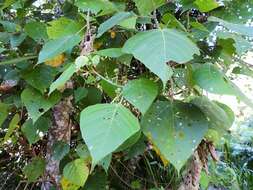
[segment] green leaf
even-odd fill
[[[105,157],[114,151],[128,139],[140,130],[140,127],[137,118],[126,108],[119,104],[96,104],[96,105],[88,107],[81,112],[80,121],[80,125],[82,136],[84,140],[87,145],[92,157],[93,166],[95,165]]]
[[[230,128],[232,125],[234,121],[234,116],[232,110],[229,108],[225,108],[225,106],[223,110],[223,105],[210,100],[206,97],[202,96],[203,97],[198,97],[194,98],[191,102],[192,103],[196,106],[206,115],[210,122],[211,126],[214,126],[215,129],[221,129],[221,128],[226,130]],[[229,109],[229,111],[226,111],[226,109]],[[231,113],[232,111],[232,115],[231,117]]]
[[[173,15],[169,13],[167,13],[163,15],[162,20],[166,27],[169,28],[179,29],[185,32],[187,32],[187,31],[183,24]]]
[[[2,125],[3,124],[7,117],[9,112],[8,113],[9,106],[8,105],[1,102],[0,103],[0,111],[1,109],[0,114],[0,129]]]
[[[145,114],[141,124],[144,133],[158,149],[164,158],[165,157],[172,164],[173,164],[178,171],[180,170],[187,160],[192,154],[199,144],[207,131],[208,127],[208,122],[204,114],[196,107],[194,105],[177,101],[159,101],[153,104],[149,111]]]
[[[19,114],[15,114],[11,121],[9,125],[8,130],[4,137],[4,142],[5,142],[10,139],[10,138],[14,131],[18,126],[18,124],[20,120]]]
[[[24,30],[28,36],[35,40],[46,40],[48,37],[46,29],[46,25],[44,23],[33,21],[34,22],[30,22],[25,25]]]
[[[133,16],[124,20],[119,23],[120,26],[126,28],[127,29],[131,29],[135,30],[136,28],[137,17],[138,18],[136,15]]]
[[[40,132],[45,133],[47,132],[51,124],[50,119],[45,117],[40,117],[33,125],[33,123],[31,119],[28,119],[22,126],[21,131],[23,132],[29,143],[29,144],[33,144],[37,142],[41,138],[39,134]]]
[[[94,175],[90,175],[83,189],[86,190],[105,190],[107,185],[107,176],[105,172],[101,171],[98,171],[95,173],[92,174]]]
[[[218,22],[225,27],[230,30],[240,34],[243,35],[250,36],[248,37],[253,37],[253,27],[251,26],[247,26],[243,24],[234,24],[221,19],[216,17],[215,17],[212,16],[208,18],[208,20],[214,22]]]
[[[20,26],[14,23],[15,22],[4,21],[0,21],[0,24],[2,24],[4,29],[8,32],[10,33],[14,33],[15,32],[19,29],[20,29]]]
[[[102,168],[106,171],[104,172],[108,172],[108,170],[110,166],[112,159],[112,154],[110,154],[108,155],[101,160],[98,164],[98,165],[102,166]]]
[[[59,93],[55,93],[53,94],[49,97],[45,97],[38,92],[37,90],[29,88],[28,88],[24,90],[21,95],[21,99],[24,104],[25,105],[28,112],[28,114],[32,119],[34,124],[38,119],[38,118],[46,112],[57,103],[60,99],[60,95]]]
[[[100,50],[94,53],[101,56],[102,56],[114,58],[117,58],[125,54],[123,53],[121,48],[108,48],[110,49],[106,49]]]
[[[79,157],[85,160],[90,161],[91,159],[91,158],[87,145],[83,144],[78,144],[77,148],[76,146],[76,151]]]
[[[52,40],[48,41],[43,47],[39,54],[39,58],[38,63],[41,63],[47,61],[64,52],[70,49],[71,49],[81,41],[81,37],[78,35],[69,35],[71,36],[66,36]]]
[[[14,48],[18,46],[24,41],[27,36],[25,33],[20,33],[22,34],[12,34],[10,37],[10,43],[12,48]]]
[[[130,18],[133,14],[129,12],[120,12],[116,14],[109,19],[107,20],[99,26],[98,31],[97,38],[101,37],[104,33],[110,29],[124,20]]]
[[[152,11],[156,9],[162,5],[165,4],[165,0],[133,0],[135,3],[141,15],[149,15]]]
[[[78,88],[74,91],[75,104],[76,103],[78,102],[87,96],[88,94],[88,90],[85,88],[80,87]]]
[[[165,85],[172,75],[172,70],[167,64],[168,61],[174,61],[178,63],[185,63],[191,60],[194,54],[199,55],[199,50],[197,46],[190,40],[184,34],[172,29],[158,29],[140,33],[130,38],[125,44],[122,51],[129,54],[133,54],[135,58],[139,59],[147,67],[161,79]]]
[[[54,143],[52,148],[53,152],[53,158],[56,160],[62,160],[62,158],[68,154],[70,150],[70,148],[69,144],[65,143],[67,142],[60,141],[58,141]]]
[[[39,157],[34,157],[36,158],[33,158],[31,162],[24,167],[23,171],[27,178],[28,178],[28,182],[36,182],[36,181],[44,172],[46,165],[46,164],[45,160]]]
[[[16,3],[16,0],[5,0],[3,6],[1,7],[1,11],[2,10],[10,6],[15,3]]]
[[[198,9],[202,12],[208,12],[220,6],[216,1],[217,0],[196,0],[194,3],[197,5]]]
[[[236,49],[236,53],[239,55],[241,55],[246,52],[252,49],[253,49],[253,48],[250,42],[240,36],[236,34],[234,34],[227,32],[223,31],[225,32],[219,32],[217,33],[217,37],[221,39],[233,39],[234,43],[235,44],[233,44]]]
[[[248,105],[253,108],[253,104],[251,100],[241,92],[239,88],[233,83],[222,73],[219,70],[216,66],[212,64],[206,63],[207,64],[199,65],[193,72],[193,76],[192,76],[195,83],[203,89],[209,92],[217,94],[226,95],[232,95],[237,97],[241,100],[247,105]]]
[[[96,14],[101,11],[103,12],[100,14],[108,14],[114,12],[118,10],[116,6],[111,2],[107,0],[77,0],[75,3],[76,6],[85,11],[91,10],[90,11]]]
[[[190,24],[193,28],[204,32],[208,32],[209,33],[208,29],[202,24],[198,22],[190,22]]]
[[[233,68],[232,73],[236,74],[240,74],[248,76],[253,77],[253,70],[244,65],[240,65],[240,66]]]
[[[133,80],[128,82],[124,87],[122,93],[123,97],[141,111],[142,114],[144,114],[149,108],[155,99],[158,94],[158,86],[152,81],[142,78],[144,79]]]
[[[53,82],[50,86],[49,94],[50,94],[57,89],[64,87],[65,83],[72,77],[74,73],[78,71],[79,69],[85,65],[89,64],[89,58],[85,56],[80,56],[76,59],[75,63],[71,63],[69,67],[61,74],[57,80]]]
[[[47,24],[51,25],[47,27],[47,33],[50,39],[54,39],[61,38],[63,37],[77,34],[81,29],[83,27],[79,23],[73,20],[69,19],[65,17],[61,17],[61,18],[52,21]]]
[[[81,187],[84,185],[87,179],[89,174],[89,170],[87,166],[86,165],[85,161],[82,159],[77,159],[67,164],[64,168],[63,172],[63,176],[72,183]]]
[[[57,79],[57,80],[54,81],[50,86],[49,95],[57,89],[63,88],[65,84],[73,75],[76,71],[76,67],[75,64],[71,64]]]
[[[33,69],[28,71],[26,69],[22,74],[22,78],[26,80],[27,83],[38,90],[43,94],[53,81],[55,76],[55,71],[51,67],[44,65],[40,65]]]

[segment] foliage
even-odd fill
[[[46,1],[38,5],[38,1],[29,0],[7,1],[0,1],[0,119],[0,155],[4,162],[9,159],[7,164],[0,167],[0,173],[6,174],[6,169],[16,177],[14,181],[21,188],[34,187],[38,188],[45,182],[50,150],[53,159],[59,163],[59,178],[53,185],[61,185],[63,189],[104,189],[108,186],[112,189],[177,189],[184,171],[193,153],[197,151],[201,141],[213,141],[212,135],[217,134],[216,139],[226,135],[234,120],[233,111],[221,102],[209,100],[207,94],[232,95],[253,109],[253,102],[232,82],[227,74],[236,62],[238,66],[232,71],[236,74],[252,75],[252,68],[241,60],[243,55],[252,50],[253,27],[251,25],[253,4],[251,0],[206,0],[72,0]],[[72,127],[62,136],[70,135],[68,142],[61,141],[51,144],[49,135],[61,138],[61,134],[51,134],[51,126],[61,125],[64,121],[55,121],[57,107],[68,98],[73,106],[69,111],[70,119],[67,123]],[[214,152],[210,150],[212,158]]]

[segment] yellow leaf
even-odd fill
[[[63,54],[59,54],[61,55],[58,55],[52,59],[50,60],[45,62],[45,64],[50,66],[53,67],[57,67],[64,63],[65,59],[65,55]]]
[[[169,162],[165,157],[160,151],[157,147],[158,146],[156,146],[151,142],[153,142],[152,139],[151,134],[147,134],[149,135],[147,136],[150,142],[152,143],[153,149],[160,158],[164,165],[165,166],[166,166],[170,163]]]
[[[61,185],[63,190],[77,190],[81,187],[72,183],[68,180],[66,178],[62,177],[61,181]]]

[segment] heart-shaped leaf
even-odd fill
[[[93,166],[95,165],[105,157],[114,151],[127,140],[132,136],[137,133],[140,129],[139,123],[136,117],[126,108],[119,104],[96,104],[88,107],[81,112],[80,120],[80,124],[82,136],[84,140],[87,145],[92,157]]]
[[[165,85],[172,75],[172,70],[167,64],[168,61],[174,61],[178,63],[185,63],[191,60],[194,54],[199,54],[199,50],[197,46],[189,39],[188,39],[186,35],[182,33],[172,29],[158,29],[139,33],[138,34],[130,38],[125,44],[122,51],[129,54],[133,54],[135,58],[139,59],[147,67],[161,79]]]
[[[208,129],[208,122],[205,116],[197,107],[192,104],[175,101],[158,101],[152,105],[148,112],[145,114],[141,124],[143,128],[142,129],[145,135],[148,137],[158,150],[162,156],[175,166],[175,168],[179,171],[184,164],[186,163],[187,159],[191,156],[195,149],[201,141]]]

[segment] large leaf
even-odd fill
[[[245,95],[241,92],[239,88],[233,83],[221,72],[219,70],[216,66],[212,64],[206,63],[207,64],[200,65],[194,70],[193,75],[193,79],[195,83],[203,89],[209,92],[217,94],[226,95],[232,95],[237,97],[248,105],[253,108],[253,104],[251,100]]]
[[[143,115],[148,109],[151,105],[156,97],[158,93],[158,86],[152,81],[143,78],[143,79],[134,80],[130,81],[124,86],[122,94],[126,100],[127,100],[142,112]]]
[[[52,21],[47,24],[51,25],[47,27],[47,33],[50,39],[54,39],[61,38],[66,36],[73,35],[79,32],[82,27],[81,24],[73,20],[63,17],[60,18]]]
[[[211,17],[208,18],[208,20],[214,22],[218,22],[222,25],[228,29],[233,31],[242,35],[247,35],[245,36],[253,37],[253,28],[252,26],[248,26],[241,24],[237,24],[231,23],[216,17],[211,16]]]
[[[129,12],[120,12],[116,14],[109,19],[107,20],[99,26],[98,31],[97,37],[99,37],[103,35],[106,31],[110,29],[114,26],[118,24],[124,20],[130,18],[133,14]]]
[[[81,112],[80,121],[80,125],[83,139],[86,143],[91,154],[92,158],[93,165],[97,164],[100,161],[106,156],[113,152],[129,138],[140,130],[140,127],[137,118],[128,110],[120,104],[99,104],[88,107]]]
[[[38,90],[43,94],[53,81],[56,73],[51,67],[45,65],[41,65],[31,70],[25,70],[22,74],[22,78],[26,80],[27,83]]]
[[[82,159],[77,159],[67,164],[64,168],[63,172],[63,176],[72,183],[81,187],[82,186],[84,185],[88,177],[89,173],[89,169],[86,164],[84,160]]]
[[[32,119],[34,124],[37,120],[37,119],[52,107],[60,100],[60,95],[59,93],[55,93],[50,96],[51,97],[46,97],[42,95],[37,91],[33,89],[29,88],[23,91],[21,95],[21,99],[24,104],[25,105],[28,112],[28,114]]]
[[[204,136],[208,128],[208,122],[204,114],[196,107],[194,105],[176,101],[171,102],[167,101],[159,101],[154,103],[142,120],[142,128],[144,133],[151,141],[158,150],[162,156],[175,166],[178,172],[192,154]]]
[[[36,181],[44,172],[46,165],[46,163],[44,159],[38,157],[34,157],[36,158],[33,158],[31,162],[26,165],[23,170],[24,173],[28,179],[28,182],[36,182]]]
[[[159,7],[165,3],[165,0],[134,0],[135,3],[141,15],[146,15],[151,14],[151,12]]]
[[[39,54],[39,58],[38,63],[41,63],[47,61],[64,52],[70,49],[71,49],[81,41],[81,37],[77,34],[75,35],[66,36],[49,41],[45,44]]]
[[[234,116],[232,110],[228,109],[230,108],[225,108],[224,105],[217,103],[214,101],[210,101],[207,97],[201,96],[203,97],[198,97],[194,98],[191,102],[192,103],[196,106],[199,107],[202,112],[208,117],[210,121],[210,125],[217,129],[229,129],[232,125],[234,121]]]
[[[194,54],[199,54],[199,50],[195,44],[190,40],[184,34],[172,29],[158,29],[140,33],[139,33],[128,40],[123,47],[123,51],[127,53],[132,54],[138,59],[142,62],[154,73],[162,80],[164,84],[168,81],[172,74],[171,68],[167,64],[168,61],[174,61],[178,63],[185,63],[191,60]]]

